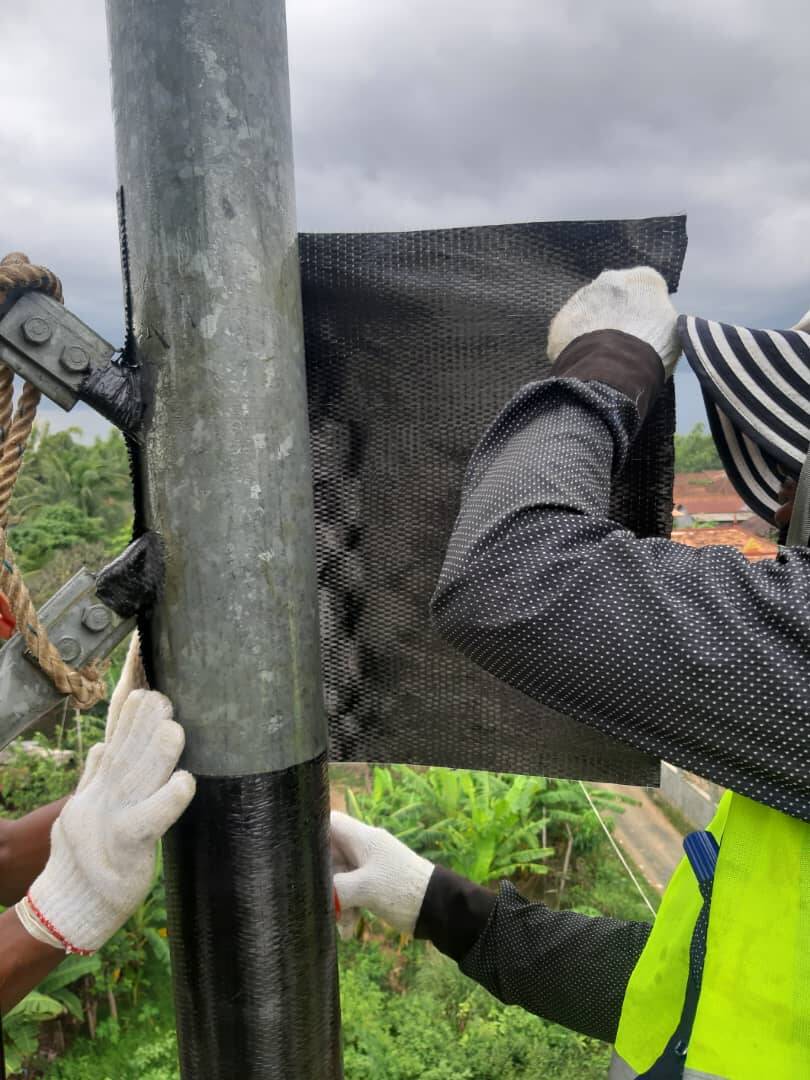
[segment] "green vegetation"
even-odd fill
[[[602,841],[601,828],[589,808],[577,781],[433,768],[416,770],[405,766],[375,767],[369,792],[346,790],[347,807],[353,815],[372,824],[386,823],[386,827],[420,854],[484,885],[507,877],[518,882],[531,882],[534,892],[545,896],[559,888],[564,890],[572,856],[585,854]],[[600,806],[615,806],[622,801],[616,795],[597,789],[591,795]],[[554,883],[534,881],[551,873]],[[549,860],[560,851],[562,858],[558,866]]]
[[[10,506],[9,541],[18,565],[25,575],[35,603],[40,604],[83,565],[97,569],[122,549],[130,539],[132,512],[131,491],[127,453],[121,436],[115,431],[87,446],[78,441],[78,428],[53,434],[44,427],[35,429]]]
[[[19,1071],[24,1060],[37,1052],[39,1045],[39,1025],[68,1014],[80,1022],[85,1018],[82,1002],[71,987],[80,983],[85,977],[97,975],[102,967],[98,956],[86,957],[70,956],[57,969],[49,974],[40,985],[5,1016],[3,1022],[7,1069],[13,1073]]]
[[[455,964],[421,942],[414,942],[397,950],[352,941],[340,951],[345,1075],[352,1080],[509,1080],[547,1076],[575,1080],[601,1080],[607,1069],[610,1054],[605,1045],[546,1023],[520,1009],[501,1005],[479,986],[461,974]]]
[[[713,439],[711,433],[707,431],[704,424],[700,422],[695,425],[688,434],[676,434],[674,438],[675,450],[675,473],[681,473],[722,469],[722,464]]]
[[[573,1080],[601,1080],[607,1069],[609,1051],[605,1045],[547,1024],[517,1008],[504,1007],[459,972],[457,966],[420,941],[397,947],[381,941],[352,942],[340,944],[341,994],[345,1074],[348,1080],[513,1080],[549,1076]],[[83,1036],[75,1041],[68,1054],[50,1066],[46,1076],[59,1080],[180,1080],[167,983],[155,997],[131,1016],[127,1025],[100,1023],[95,1041]]]

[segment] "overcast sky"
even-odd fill
[[[540,220],[640,216],[687,212],[690,244],[678,305],[682,310],[751,325],[785,327],[810,307],[810,165],[805,146],[810,87],[806,46],[810,21],[805,0],[438,0],[287,0],[300,228],[304,230],[377,230]],[[115,179],[103,0],[28,0],[3,11],[0,253],[21,249],[61,274],[69,307],[117,344],[120,340],[120,286],[114,202]],[[678,375],[681,430],[702,416],[693,377],[685,370]]]

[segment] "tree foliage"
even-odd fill
[[[699,422],[686,434],[676,434],[674,438],[675,448],[675,473],[681,473],[721,469],[723,467],[712,436],[703,423]]]
[[[88,545],[102,544],[107,549],[111,540],[125,530],[132,515],[131,490],[126,448],[120,435],[116,430],[86,446],[78,440],[79,428],[51,434],[46,425],[36,428],[26,453],[10,507],[9,541],[21,570],[27,572],[41,569],[51,561],[55,554]]]

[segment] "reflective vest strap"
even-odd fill
[[[614,1051],[607,1080],[636,1080],[639,1074]],[[729,1078],[687,1067],[683,1073],[683,1080],[729,1080]]]
[[[655,1063],[675,1032],[681,1019],[687,988],[690,960],[690,947],[696,923],[703,905],[703,900],[694,874],[688,860],[684,858],[676,870],[664,896],[644,952],[631,977],[625,997],[615,1048],[620,1060],[633,1063],[631,1076],[638,1076]],[[722,799],[710,829],[718,840],[722,837],[732,797],[728,791]]]

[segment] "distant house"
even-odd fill
[[[742,501],[723,470],[708,470],[700,472],[676,474],[673,493],[674,516],[676,527],[707,522],[738,524],[754,517],[753,513]]]

